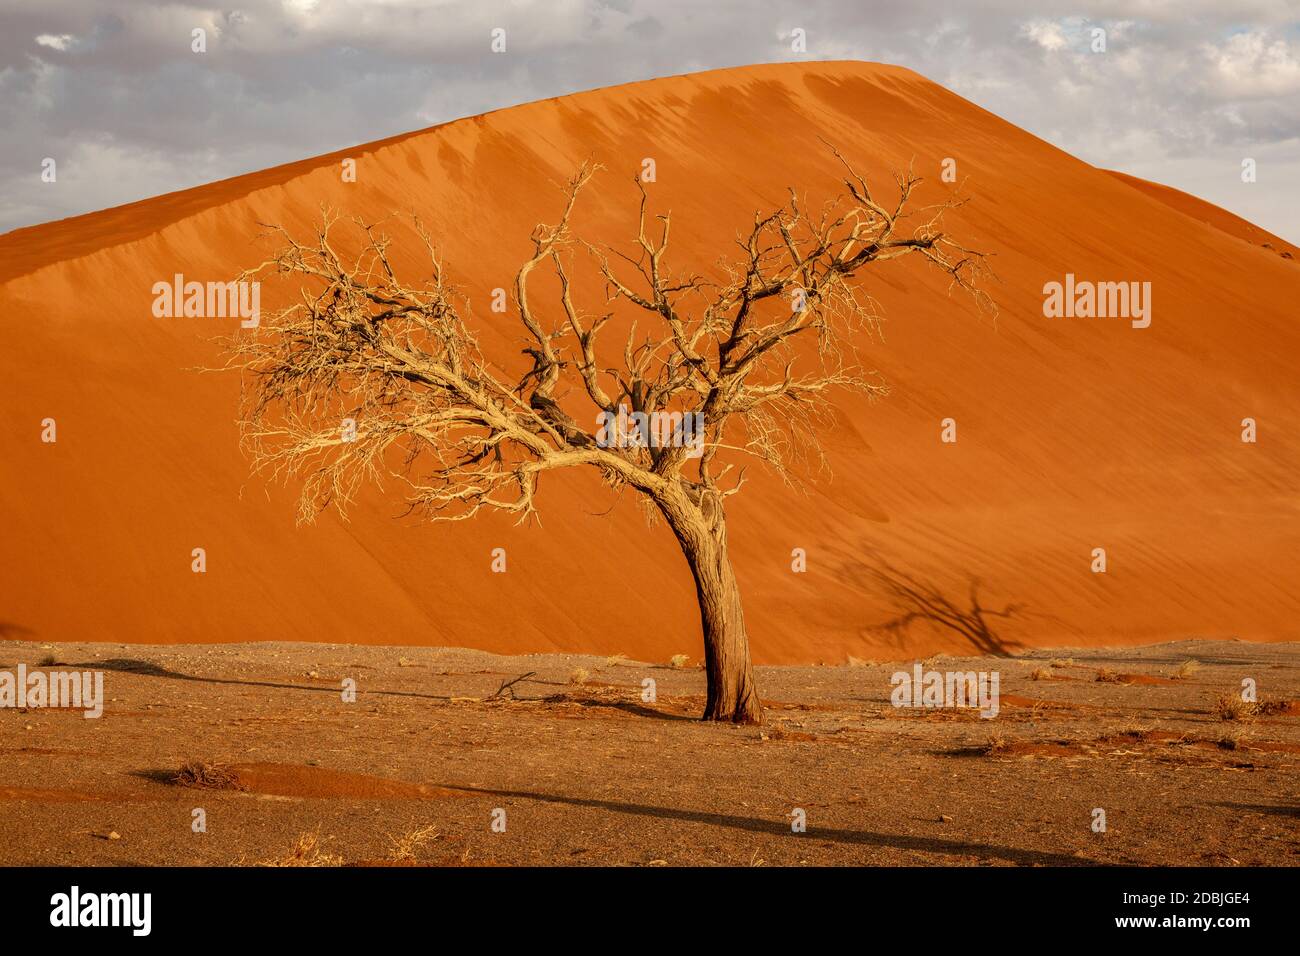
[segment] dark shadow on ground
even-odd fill
[[[1214,804],[1219,807],[1241,811],[1250,811],[1274,815],[1293,817],[1300,817],[1300,804],[1288,806],[1268,805],[1258,805],[1231,803],[1221,803]]]
[[[116,658],[65,665],[70,668],[115,671],[143,676],[195,682],[317,692],[338,695],[340,687],[329,685],[306,685],[282,682],[213,677],[202,677],[169,670],[150,661],[126,658]],[[587,707],[607,707],[621,710],[643,718],[666,720],[694,720],[695,718],[658,710],[627,701],[612,701],[595,698],[571,698],[565,694],[554,697],[514,698],[523,702],[548,703],[560,696]],[[376,689],[358,690],[358,694],[413,698],[451,702],[454,696],[419,692]]]
[[[664,711],[656,710],[631,701],[623,700],[610,700],[598,698],[577,698],[566,694],[556,698],[518,698],[527,701],[546,703],[564,702],[577,704],[586,708],[611,708],[642,717],[674,721],[683,721],[700,722],[700,718]]]
[[[232,678],[202,677],[169,670],[149,661],[117,658],[68,665],[69,667],[115,671],[152,677],[215,684],[233,685],[319,692],[337,695],[340,691],[340,687],[329,685],[308,685],[271,681],[262,681]],[[376,690],[365,690],[366,694],[420,698],[447,701],[452,700],[450,696],[408,691]]]
[[[175,781],[177,769],[142,769],[129,771],[127,775],[170,787],[177,787]]]
[[[1072,866],[1094,866],[1099,864],[1072,855],[902,834],[810,826],[806,834],[806,839],[929,853],[996,858],[1023,865]],[[749,832],[777,836],[790,836],[789,824],[776,821],[680,809],[525,791],[445,785],[448,789],[499,797],[508,797],[591,808],[668,820],[708,824]]]

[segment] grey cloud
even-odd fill
[[[760,3],[735,0],[553,0],[547,3],[324,0],[248,0],[230,8],[139,0],[16,0],[0,11],[0,118],[7,133],[0,148],[0,230],[72,215],[513,104],[590,88],[703,69],[800,58],[881,60],[911,67],[1024,128],[1097,165],[1122,169],[1198,193],[1292,239],[1300,238],[1300,18],[1292,0],[1182,0],[1074,0],[897,3],[842,0]],[[1260,162],[1260,183],[1244,189],[1237,172],[1245,155]],[[499,25],[508,31],[508,54],[488,53],[489,31]],[[38,167],[46,155],[59,160],[59,183],[41,184]],[[808,53],[793,54],[787,38],[795,26],[807,30]],[[1107,53],[1093,54],[1088,45],[1094,26],[1107,30]],[[208,30],[208,53],[190,52],[190,30]]]

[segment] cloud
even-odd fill
[[[54,35],[50,34],[42,34],[35,37],[35,41],[40,45],[61,51],[67,50],[72,43],[74,38],[69,34]]]
[[[1275,36],[1267,30],[1237,32],[1221,45],[1208,45],[1205,50],[1213,69],[1212,75],[1215,90],[1226,98],[1261,98],[1296,95],[1300,92],[1300,42],[1295,48],[1284,38]]]
[[[556,0],[528,3],[511,0],[242,0],[237,8],[208,7],[204,0],[9,0],[0,16],[0,188],[0,230],[76,214],[515,104],[602,86],[697,70],[791,59],[879,59],[910,67],[1093,164],[1127,170],[1194,191],[1291,238],[1300,237],[1300,179],[1284,175],[1300,141],[1300,28],[1293,0],[1040,0],[1027,15],[1022,0],[984,0],[978,7],[934,0],[774,0],[765,4],[726,0]],[[1248,154],[1261,162],[1259,189],[1243,192],[1236,170]],[[40,183],[39,159],[49,155],[61,163],[58,187]],[[208,33],[208,53],[191,52],[191,31],[200,26]],[[507,30],[508,53],[489,52],[491,30]],[[795,26],[806,31],[807,53],[794,53],[788,40]],[[1091,52],[1092,29],[1106,30],[1106,52]]]
[[[1020,35],[1027,38],[1045,50],[1052,52],[1064,49],[1070,44],[1062,24],[1040,20],[1036,20],[1021,25]]]

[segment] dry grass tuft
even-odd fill
[[[672,667],[678,669],[686,667],[689,662],[689,657],[685,654],[677,654],[672,657],[669,662]]]
[[[1199,662],[1193,659],[1188,659],[1179,666],[1174,675],[1174,679],[1180,680],[1184,680],[1188,679],[1198,672],[1201,666]]]
[[[1002,732],[995,732],[990,735],[988,740],[982,749],[984,755],[993,755],[1007,751],[1010,747],[1010,742]]]
[[[1254,721],[1259,714],[1259,707],[1257,703],[1243,700],[1238,692],[1227,692],[1216,699],[1211,709],[1213,715],[1224,721],[1230,721],[1249,722]]]
[[[296,843],[283,858],[262,861],[255,865],[266,867],[328,867],[341,866],[344,862],[341,856],[324,852],[321,847],[321,843],[318,831],[300,834]]]
[[[1029,679],[1035,681],[1047,680],[1052,678],[1050,670],[1045,668],[1037,668],[1029,674]]]
[[[1232,751],[1238,750],[1245,745],[1247,738],[1247,732],[1242,729],[1235,728],[1225,732],[1217,741],[1217,745],[1222,749]]]
[[[625,665],[629,660],[626,654],[619,653],[610,656],[605,659],[605,666],[610,667]]]
[[[580,685],[585,684],[590,677],[590,673],[583,667],[577,667],[571,673],[569,677],[569,683],[576,685]]]
[[[416,852],[429,843],[440,838],[441,834],[437,827],[431,824],[410,831],[399,838],[390,834],[388,838],[392,846],[390,854],[390,859],[395,862],[402,862],[416,859]]]
[[[188,761],[172,776],[172,783],[189,788],[217,790],[241,790],[245,789],[239,780],[236,772],[226,765],[199,761]]]
[[[1095,682],[1118,683],[1122,681],[1122,675],[1108,668],[1099,668],[1096,674]]]
[[[1047,701],[1037,700],[1028,709],[1028,716],[1031,721],[1037,721],[1047,719],[1049,715],[1049,705]]]
[[[1055,659],[1051,661],[1049,666],[1053,668],[1062,668],[1075,666],[1073,659],[1067,658],[1063,659]]]

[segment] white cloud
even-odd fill
[[[1212,79],[1217,90],[1224,95],[1242,97],[1279,96],[1300,93],[1300,50],[1294,51],[1285,39],[1273,37],[1269,30],[1239,32],[1220,45],[1208,45],[1205,49],[1213,67]]]
[[[1041,20],[1037,20],[1021,25],[1020,35],[1032,41],[1045,50],[1053,52],[1066,48],[1069,42],[1064,29],[1058,23]]]
[[[68,34],[62,34],[58,35],[50,34],[42,34],[35,37],[35,41],[40,45],[60,51],[66,51],[72,43],[74,39],[72,35]]]

